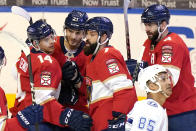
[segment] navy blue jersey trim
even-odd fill
[[[65,55],[67,52],[66,48],[65,50],[64,41],[64,37],[62,36],[60,36],[60,45],[63,52]]]

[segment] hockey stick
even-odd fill
[[[138,76],[140,65],[141,63],[142,65],[142,58],[145,48],[146,47],[142,46],[139,57],[138,56],[138,60],[135,68],[133,73],[132,80],[133,84],[134,84]]]
[[[5,28],[8,23],[5,23],[1,28],[0,26],[0,31],[1,31]]]
[[[34,80],[32,72],[32,66],[31,62],[30,49],[26,43],[21,40],[17,39],[14,35],[8,32],[5,32],[6,34],[14,39],[15,39],[15,42],[16,40],[19,46],[19,43],[21,47],[25,54],[27,58],[28,64],[29,77],[30,81],[30,86],[32,98],[32,102],[34,106],[36,104],[35,95],[34,84]],[[28,12],[22,8],[17,6],[12,6],[11,9],[12,13],[17,15],[21,16],[26,19],[29,23],[31,26],[33,23],[33,22],[32,18]],[[39,126],[37,122],[35,125],[35,130],[38,131],[39,131]],[[38,116],[37,117],[38,119]]]
[[[35,92],[33,84],[32,71],[31,60],[30,53],[30,49],[26,43],[22,40],[18,38],[13,34],[9,32],[5,31],[0,31],[0,40],[5,40],[9,43],[15,43],[20,46],[23,51],[27,57],[28,61],[28,68],[30,79],[30,85],[32,97],[32,102],[34,106],[36,104],[35,97]],[[39,131],[39,126],[37,122],[35,125],[35,127],[36,131]],[[35,117],[38,118],[38,116]]]
[[[45,15],[44,5],[43,7],[42,5],[42,19],[45,23],[46,22]]]
[[[127,59],[131,59],[131,52],[130,49],[131,51],[130,46],[129,31],[128,19],[128,15],[127,14],[129,5],[131,0],[124,0],[124,5],[123,9],[124,11],[124,15],[125,29],[126,43],[127,55]]]
[[[129,31],[128,18],[127,11],[128,13],[128,8],[131,1],[132,0],[124,0],[124,8],[123,6],[124,12],[124,18],[125,24],[126,38],[126,42],[127,54],[127,58],[128,60],[131,59],[131,51],[130,46]],[[140,65],[142,62],[142,58],[145,48],[143,45],[139,55],[137,63],[132,76],[133,80],[132,78],[133,84],[134,84],[137,78]]]
[[[35,93],[34,89],[33,85],[34,87],[34,82],[32,72],[31,58],[30,54],[30,50],[26,43],[22,42],[22,40],[16,40],[18,39],[15,36],[8,32],[7,31],[8,35],[9,35],[13,37],[16,41],[19,41],[17,42],[22,44],[20,44],[21,46],[21,47],[25,54],[27,56],[28,64],[29,69],[28,67],[29,73],[30,83],[32,96],[32,100],[33,104],[36,104],[35,97]],[[12,6],[11,9],[12,13],[16,14],[17,15],[21,16],[27,20],[29,21],[30,25],[33,24],[32,18],[28,12],[22,8],[17,6]],[[28,50],[28,54],[27,51],[26,53],[24,52],[26,51]]]
[[[22,8],[18,6],[12,6],[11,8],[11,12],[14,14],[21,16],[27,20],[30,24],[30,25],[33,24],[32,18],[28,12]]]
[[[18,38],[13,34],[9,32],[5,31],[0,31],[0,38],[3,38],[5,41],[5,39],[9,41],[10,42],[17,43],[15,44],[19,45],[27,57],[27,58],[29,62],[30,56],[30,49],[25,42],[24,42],[20,39]],[[37,103],[35,101],[35,93],[34,89],[33,84],[31,81],[30,79],[31,92],[32,94],[32,100],[33,104]],[[31,73],[32,75],[32,71],[31,62],[28,64],[29,70]]]

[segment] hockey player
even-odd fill
[[[76,82],[76,84],[80,82],[80,77],[74,81],[68,81],[66,80],[71,78],[69,76],[74,74],[73,70],[70,69],[70,65],[72,65],[72,61],[73,61],[77,64],[79,69],[82,76],[85,76],[85,64],[87,56],[85,56],[83,50],[82,50],[85,44],[86,43],[82,40],[85,36],[84,27],[86,21],[87,21],[88,17],[86,13],[78,10],[72,10],[65,19],[64,26],[63,25],[64,36],[58,36],[55,45],[55,50],[52,56],[55,57],[63,68],[63,76],[62,87],[64,87],[64,85],[72,85],[73,90],[72,88],[71,90],[67,88],[62,88],[61,93],[59,98],[59,102],[64,105],[69,106],[75,109],[83,111],[87,113],[88,113],[87,102],[86,88],[87,87],[83,86],[78,89],[75,89],[74,85]],[[64,69],[68,69],[70,70],[70,74],[64,73]],[[72,60],[70,62],[64,63],[68,60]],[[70,99],[73,99],[73,101],[69,103]],[[79,94],[79,99],[78,97]]]
[[[169,122],[169,131],[191,131],[196,130],[196,116],[195,118],[196,112],[196,89],[194,86],[194,78],[191,73],[191,66],[189,52],[187,47],[183,40],[176,34],[172,32],[169,32],[168,27],[170,16],[169,10],[163,5],[151,5],[144,10],[142,14],[141,19],[142,23],[144,23],[145,27],[146,35],[147,33],[148,39],[144,42],[145,49],[142,60],[148,62],[148,65],[159,64],[164,65],[172,74],[174,83],[174,87],[172,88],[173,94],[168,98],[163,106],[167,109],[168,118]]]
[[[33,77],[34,82],[35,98],[36,103],[43,105],[43,121],[46,122],[63,127],[68,126],[77,131],[84,131],[89,130],[91,125],[91,121],[90,117],[86,114],[80,111],[74,110],[70,108],[65,108],[60,104],[57,101],[59,94],[60,90],[60,86],[59,86],[61,79],[62,74],[60,66],[56,59],[49,55],[53,53],[54,49],[55,35],[53,30],[51,26],[43,21],[42,20],[38,20],[27,28],[27,32],[28,38],[32,43],[33,47],[30,51]],[[12,111],[13,115],[15,116],[17,112],[32,104],[32,97],[30,87],[27,58],[24,53],[22,53],[16,64],[18,75],[18,91],[16,97],[15,105]],[[42,125],[48,128],[50,127],[44,125],[47,123],[44,123],[39,125],[40,130],[50,130],[48,129],[43,129]]]
[[[172,94],[172,83],[171,74],[167,69],[160,65],[156,64],[148,67],[141,71],[140,72],[138,78],[139,88],[146,91],[147,95],[147,99],[145,100],[140,101],[136,102],[133,109],[128,113],[127,117],[127,121],[125,126],[125,130],[128,131],[168,131],[168,120],[166,111],[167,110],[162,107],[167,98]]]
[[[4,91],[0,86],[0,130],[3,131],[8,131],[13,130],[13,128],[18,131],[25,131],[28,127],[29,129],[30,124],[33,124],[41,122],[43,118],[43,114],[42,113],[43,107],[39,105],[33,105],[35,106],[30,105],[30,106],[21,111],[15,116],[18,116],[10,119],[8,117],[8,113],[7,102]],[[6,65],[6,59],[3,48],[1,46],[0,49],[0,73],[2,69],[2,67]],[[38,119],[36,119],[36,116],[38,116]]]
[[[101,131],[107,128],[109,124],[114,123],[117,125],[122,124],[118,123],[119,119],[123,119],[123,123],[126,119],[123,117],[123,114],[127,114],[132,108],[134,104],[137,100],[135,88],[132,83],[130,74],[129,74],[123,57],[119,51],[113,47],[109,45],[109,41],[112,35],[113,31],[113,25],[110,19],[103,17],[93,17],[87,21],[85,26],[86,30],[86,43],[84,47],[84,53],[90,58],[87,60],[86,73],[87,79],[86,81],[89,94],[89,113],[93,120],[93,124],[92,131]]]

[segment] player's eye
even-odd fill
[[[158,78],[159,80],[164,82],[165,81],[169,79],[170,79],[168,75],[164,74],[166,75],[160,75]]]

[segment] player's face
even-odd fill
[[[95,50],[97,45],[98,33],[96,31],[88,30],[86,33],[86,43],[83,49],[85,54],[85,55],[89,56],[87,55],[93,54],[94,50]]]
[[[158,31],[158,25],[155,23],[144,23],[146,33],[148,37],[148,39],[152,40],[156,40],[159,34]]]
[[[66,38],[71,49],[77,49],[79,47],[82,40],[84,38],[84,34],[85,34],[83,30],[75,30],[71,29],[67,28],[69,29],[65,29],[66,33]]]
[[[53,34],[50,34],[50,35],[40,40],[39,44],[40,50],[44,51],[45,53],[50,54],[54,52],[55,47],[54,46],[55,38]]]
[[[161,73],[158,77],[158,81],[160,85],[162,90],[166,95],[168,98],[172,93],[172,88],[173,86],[171,76],[169,73]]]

